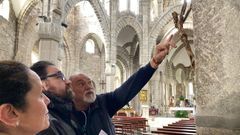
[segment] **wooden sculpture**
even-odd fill
[[[190,46],[188,39],[188,37],[185,31],[184,30],[183,25],[187,18],[192,8],[192,4],[191,4],[189,9],[188,9],[186,13],[187,4],[186,0],[184,0],[183,6],[182,7],[181,12],[179,15],[178,13],[174,11],[172,14],[175,26],[175,28],[179,29],[178,30],[179,35],[180,33],[180,39],[183,43],[186,49],[186,50],[191,62],[191,66],[194,70],[195,64],[194,55]]]

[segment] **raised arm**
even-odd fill
[[[118,88],[113,92],[109,93],[105,95],[106,97],[107,110],[108,110],[110,116],[114,115],[115,113],[125,105],[133,98],[137,95],[137,94],[144,86],[150,79],[154,73],[158,66],[163,60],[168,53],[171,47],[170,46],[176,47],[175,46],[175,45],[172,41],[172,36],[170,36],[170,37],[157,45],[153,56],[149,63],[145,66],[141,68],[131,76],[130,76],[128,80],[126,81]]]

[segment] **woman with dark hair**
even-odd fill
[[[0,61],[0,135],[33,135],[49,127],[49,119],[47,106],[50,101],[42,92],[43,87],[40,79],[37,74],[28,68],[28,67],[21,63],[13,61]]]

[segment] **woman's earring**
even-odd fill
[[[16,127],[20,126],[19,125],[19,121],[16,122]]]

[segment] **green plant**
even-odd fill
[[[180,101],[184,101],[185,99],[185,97],[181,95],[179,98]]]
[[[179,110],[175,112],[175,117],[180,118],[188,118],[188,112],[183,110]]]

